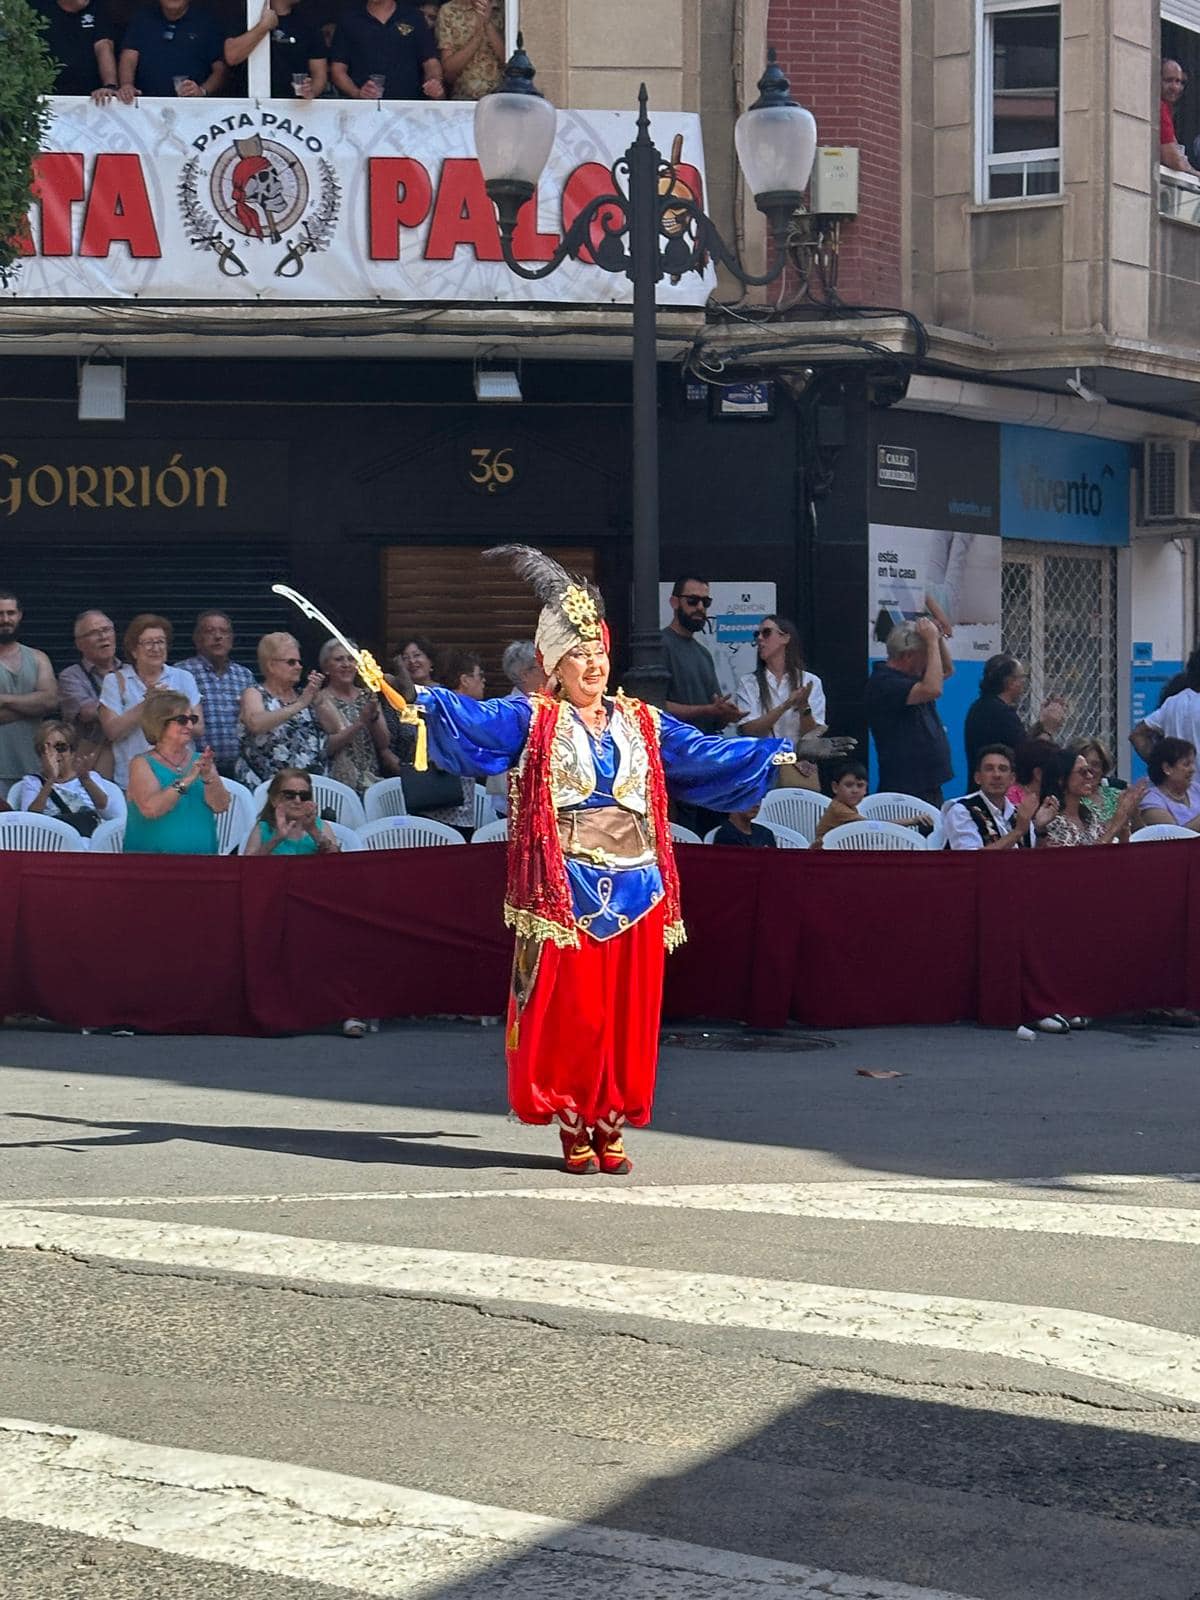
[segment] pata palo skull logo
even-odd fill
[[[251,271],[238,252],[248,246],[267,244],[282,248],[273,274],[293,278],[303,270],[305,254],[329,248],[340,210],[340,190],[333,167],[323,156],[318,161],[317,196],[304,162],[296,151],[258,134],[233,140],[218,153],[208,174],[207,193],[201,198],[202,156],[193,156],[181,174],[179,197],[191,244],[216,253],[221,274],[239,278]]]

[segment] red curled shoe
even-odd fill
[[[594,1174],[600,1170],[596,1152],[591,1143],[586,1126],[580,1123],[574,1127],[560,1127],[560,1134],[563,1156],[563,1168],[566,1173],[583,1175]]]
[[[597,1122],[594,1132],[594,1145],[600,1172],[610,1175],[626,1175],[632,1171],[632,1163],[625,1152],[621,1124],[613,1125]]]

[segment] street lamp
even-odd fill
[[[719,261],[745,286],[764,286],[785,270],[787,229],[810,178],[817,143],[813,115],[792,101],[788,82],[770,50],[757,101],[739,117],[734,134],[738,159],[756,204],[767,220],[777,256],[772,269],[761,275],[749,273],[650,137],[647,89],[641,85],[636,139],[612,167],[613,191],[593,198],[572,223],[549,261],[532,268],[515,259],[513,244],[518,214],[532,198],[553,146],[558,113],[534,85],[534,70],[520,36],[500,86],[477,102],[474,122],[476,149],[489,197],[496,208],[503,257],[510,270],[526,280],[540,280],[585,253],[604,271],[624,274],[633,284],[633,627],[628,687],[652,702],[661,703],[666,679],[659,625],[659,480],[657,407],[656,284],[667,274],[677,281],[688,270],[703,273],[711,257]]]

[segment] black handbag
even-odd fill
[[[54,789],[51,789],[49,798],[53,803],[61,819],[76,830],[82,837],[90,838],[99,826],[100,819],[96,811],[90,806],[76,810],[67,805]]]
[[[431,811],[463,806],[463,788],[461,779],[430,764],[425,771],[418,771],[415,767],[403,766],[400,774],[407,811],[411,814],[423,814]]]

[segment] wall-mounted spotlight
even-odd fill
[[[126,416],[125,393],[125,362],[107,357],[107,353],[99,351],[78,365],[78,420],[83,421],[124,421]]]

